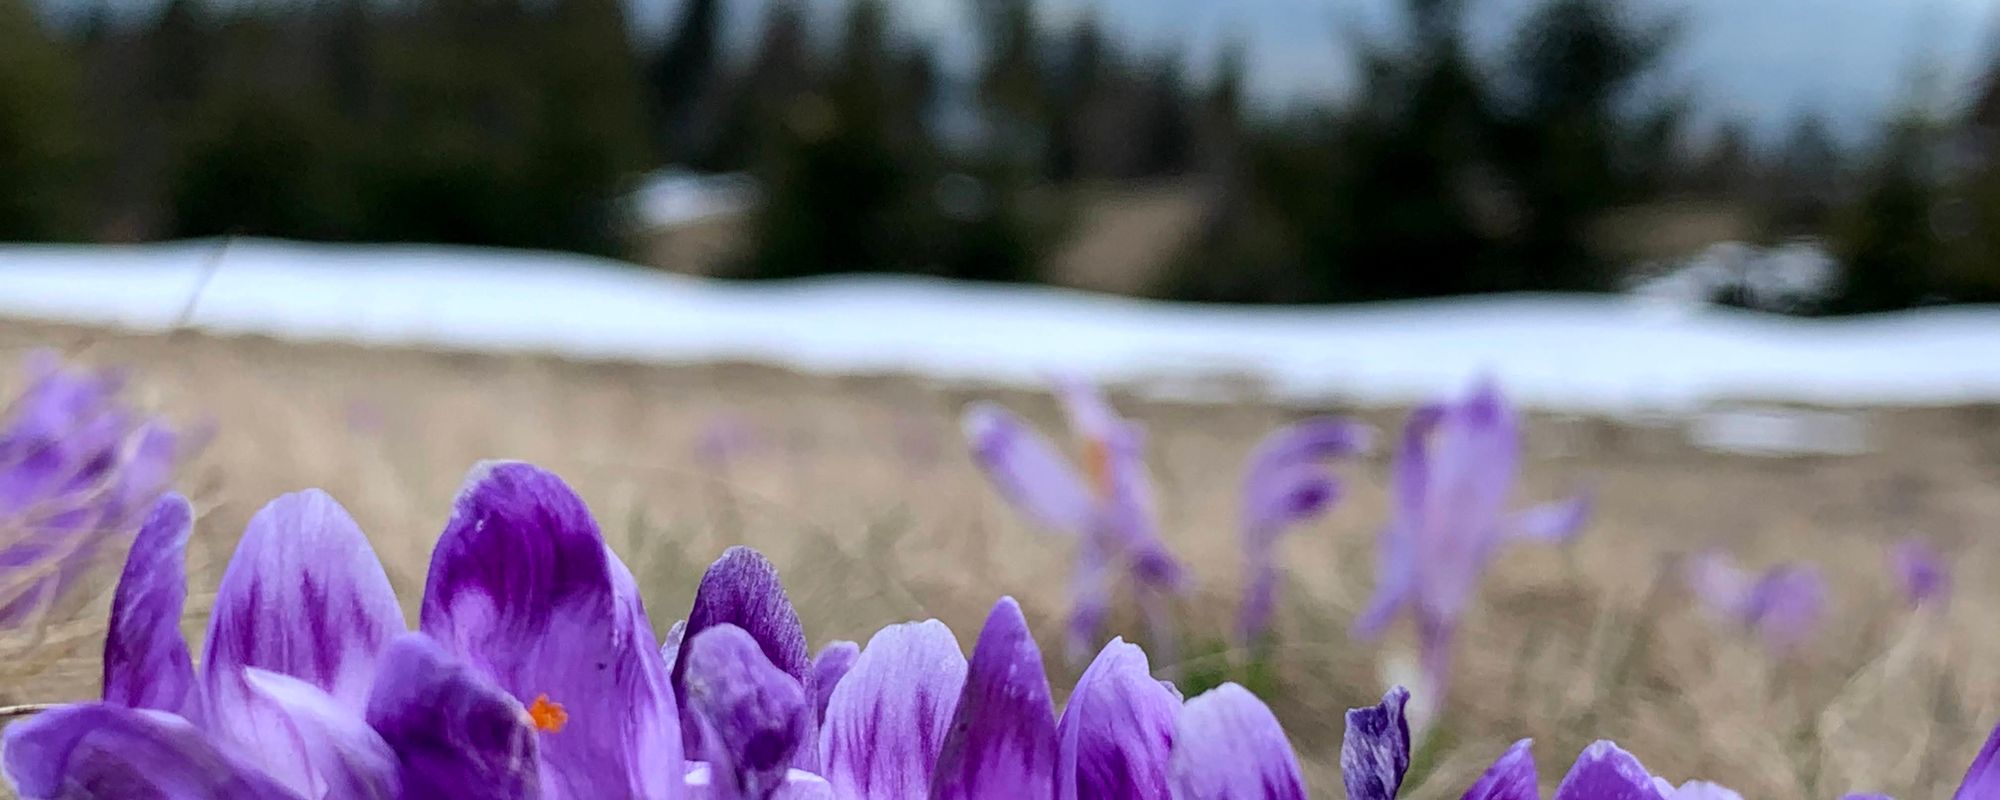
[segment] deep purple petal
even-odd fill
[[[1952,800],[1990,800],[2000,796],[2000,727],[1996,727],[1970,765],[1958,789]]]
[[[819,742],[821,770],[839,797],[872,800],[923,800],[928,794],[930,782],[966,678],[967,663],[950,629],[938,620],[889,626],[872,637],[853,666],[831,695]]]
[[[540,797],[538,742],[523,706],[493,682],[449,656],[425,635],[407,634],[391,642],[381,657],[377,681],[368,703],[366,718],[393,752],[398,762],[405,798],[450,797],[466,800],[533,800]]]
[[[1039,650],[1016,601],[1005,596],[992,608],[975,647],[964,686],[932,780],[931,797],[938,800],[971,800],[1051,797],[1055,790],[1056,720]]]
[[[185,497],[170,493],[160,499],[135,539],[115,591],[103,658],[103,700],[117,705],[166,711],[198,721],[202,705],[199,685],[195,679],[190,652],[180,626],[186,595],[185,549],[191,530],[192,511]]]
[[[1002,498],[1033,523],[1051,531],[1074,535],[1083,534],[1094,522],[1097,507],[1091,490],[1076,470],[1052,444],[1015,415],[996,405],[978,402],[966,410],[962,423],[975,461]]]
[[[811,667],[817,717],[823,719],[833,691],[840,681],[852,667],[860,654],[860,645],[850,641],[835,641],[827,644],[814,656]]]
[[[1410,763],[1410,733],[1404,709],[1410,693],[1401,686],[1390,688],[1378,706],[1354,709],[1346,712],[1346,729],[1342,747],[1341,762],[1344,783],[1350,800],[1395,800]]]
[[[1334,483],[1325,471],[1324,462],[1358,453],[1368,448],[1370,433],[1368,427],[1336,417],[1316,417],[1280,429],[1267,436],[1253,451],[1244,472],[1242,526],[1246,532],[1269,537],[1286,527],[1323,512],[1332,503]]]
[[[355,798],[359,800],[395,800],[401,790],[397,758],[386,743],[357,710],[345,707],[318,687],[290,676],[253,668],[246,670],[245,679],[252,692],[276,713],[308,769],[308,782],[291,787],[307,797]]]
[[[1524,739],[1515,743],[1481,775],[1463,795],[1462,800],[1539,800],[1538,776],[1532,753],[1532,740]]]
[[[525,706],[545,702],[565,710],[567,726],[541,735],[542,789],[551,798],[678,797],[683,773],[677,707],[632,575],[606,547],[584,502],[556,476],[531,465],[509,462],[476,466],[434,551],[422,611],[422,628],[452,655],[480,669]]]
[[[1261,700],[1235,683],[1227,683],[1186,703],[1178,718],[1169,776],[1176,800],[1304,800],[1306,793],[1297,759],[1278,721]]]
[[[1667,800],[1653,779],[1637,759],[1611,742],[1600,740],[1584,749],[1557,789],[1553,800]]]
[[[223,576],[211,618],[202,666],[209,729],[244,751],[257,753],[265,770],[289,785],[299,785],[306,765],[284,719],[262,707],[244,680],[244,669],[256,668],[296,678],[330,694],[339,705],[359,715],[373,680],[378,654],[387,641],[405,631],[402,613],[382,567],[358,526],[339,504],[323,492],[309,490],[277,498],[254,515]]]
[[[769,800],[834,800],[838,796],[824,778],[802,770],[792,769],[784,776],[783,783],[770,795]],[[716,783],[710,765],[700,762],[690,762],[690,768],[686,778],[689,800],[734,800],[738,795],[732,794],[723,786]]]
[[[132,709],[102,702],[59,707],[8,726],[0,740],[0,753],[8,780],[24,798],[119,798],[123,800],[280,800],[300,797],[250,765],[229,755],[184,719],[162,712]]]
[[[809,744],[814,729],[811,701],[799,681],[772,665],[755,639],[735,625],[720,624],[701,631],[689,644],[685,674],[686,706],[690,717],[702,728],[703,755],[710,768],[717,797],[746,800],[766,800],[783,786],[798,749]]]
[[[1556,543],[1564,542],[1572,538],[1584,528],[1589,520],[1593,506],[1593,497],[1585,493],[1564,500],[1540,505],[1515,513],[1509,523],[1508,532],[1513,538]]]
[[[709,628],[728,623],[744,630],[758,642],[769,661],[812,692],[808,643],[794,608],[785,591],[775,565],[753,548],[737,546],[729,548],[707,571],[700,582],[684,633],[681,649],[671,673],[682,712],[682,732],[687,752],[701,753],[700,727],[695,724],[686,704],[684,680],[687,654],[693,638]],[[808,748],[801,751],[798,767],[809,770],[817,768],[815,752]]]
[[[1168,768],[1180,698],[1152,676],[1146,655],[1140,648],[1116,638],[1101,651],[1079,679],[1058,724],[1057,797],[1061,800],[1168,800]]]

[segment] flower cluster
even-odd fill
[[[168,487],[176,459],[187,443],[159,421],[142,415],[127,404],[120,375],[67,368],[53,352],[41,351],[29,356],[26,388],[0,414],[0,630],[25,623],[67,591],[102,554],[116,551],[134,532],[154,499]]]
[[[1410,693],[1398,686],[1387,692],[1380,705],[1348,711],[1341,764],[1349,800],[1396,800],[1410,763],[1410,734],[1404,711]],[[1606,739],[1587,745],[1558,785],[1552,800],[1743,800],[1737,792],[1707,781],[1690,781],[1677,785],[1648,771],[1637,758]],[[1541,800],[1531,739],[1512,744],[1461,796],[1466,800]],[[1997,726],[1972,763],[1953,798],[1957,800],[1982,800],[2000,796],[2000,730]],[[1883,794],[1849,794],[1844,800],[1891,800]]]
[[[1057,714],[1039,651],[1017,604],[1004,597],[993,607],[968,660],[951,630],[936,620],[887,626],[862,647],[836,642],[813,656],[772,564],[746,547],[727,551],[703,577],[693,609],[659,646],[631,575],[605,544],[584,503],[556,476],[524,463],[498,463],[474,469],[434,550],[416,631],[408,630],[386,575],[358,526],[332,498],[315,490],[277,498],[253,517],[222,577],[199,664],[180,633],[191,510],[178,495],[161,499],[143,526],[118,584],[105,651],[102,700],[56,708],[7,728],[1,755],[6,776],[24,798],[751,798],[1303,798],[1303,783],[1290,745],[1268,708],[1248,692],[1229,684],[1190,700],[1151,676],[1145,652],[1115,639],[1100,651]]]

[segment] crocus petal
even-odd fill
[[[1267,436],[1253,451],[1244,474],[1242,527],[1246,532],[1275,531],[1322,512],[1333,500],[1337,486],[1325,472],[1323,462],[1365,451],[1371,438],[1368,427],[1339,418],[1317,417],[1282,428]]]
[[[662,640],[659,652],[663,660],[664,668],[667,674],[671,675],[674,671],[680,655],[680,650],[685,639],[686,629],[686,620],[677,620],[670,628]]]
[[[1970,765],[1957,791],[1953,796],[1954,800],[1988,800],[2000,796],[2000,727],[1996,727]]]
[[[1056,722],[1040,654],[1016,600],[1003,596],[990,613],[973,652],[968,674],[933,777],[931,797],[937,800],[970,800],[1051,797],[1055,791]]]
[[[1806,642],[1815,633],[1824,611],[1827,591],[1824,579],[1816,568],[1809,565],[1782,565],[1771,570],[1751,589],[1748,612],[1752,623],[1771,648],[1780,652],[1788,651]]]
[[[540,737],[542,790],[550,798],[679,797],[684,770],[675,701],[632,575],[606,547],[584,502],[556,476],[525,463],[501,463],[476,466],[434,551],[421,614],[423,630],[453,655],[478,667],[522,703],[561,709],[566,723]]]
[[[1071,606],[1065,629],[1068,654],[1072,662],[1079,662],[1095,648],[1111,603],[1111,556],[1107,549],[1112,545],[1101,537],[1089,536],[1079,542],[1070,584]]]
[[[63,798],[131,798],[135,800],[281,800],[301,797],[251,766],[229,755],[185,720],[164,712],[126,708],[104,702],[59,707],[7,726],[0,745],[6,776],[20,795],[28,800]]]
[[[1557,788],[1553,800],[1666,800],[1666,795],[1660,791],[1653,779],[1637,759],[1610,741],[1599,740],[1585,749]]]
[[[407,634],[391,642],[382,655],[376,684],[368,702],[366,719],[393,752],[398,762],[405,797],[450,797],[468,800],[533,800],[540,797],[538,742],[525,710],[512,696],[465,664],[449,657],[439,646],[422,634]]]
[[[803,628],[784,589],[776,567],[756,549],[739,546],[729,548],[703,575],[688,619],[681,648],[671,674],[682,711],[682,733],[688,753],[701,753],[700,726],[696,725],[686,705],[685,681],[686,660],[693,637],[712,627],[727,624],[741,628],[753,637],[773,664],[811,691],[810,654]],[[797,766],[809,770],[817,768],[816,754],[811,747],[800,750]]]
[[[253,517],[223,576],[210,621],[202,668],[210,728],[245,751],[257,753],[265,770],[291,786],[310,777],[288,722],[264,709],[243,677],[247,667],[297,678],[331,695],[339,705],[359,715],[373,680],[378,654],[386,642],[405,630],[402,613],[382,567],[358,526],[339,504],[323,492],[309,490],[276,498]]]
[[[1244,593],[1239,611],[1238,630],[1239,642],[1252,643],[1262,635],[1277,603],[1278,579],[1276,547],[1279,538],[1289,527],[1318,515],[1334,503],[1339,493],[1338,484],[1320,465],[1300,463],[1289,472],[1276,472],[1262,482],[1245,488],[1245,515],[1242,545],[1245,575]]]
[[[1035,524],[1053,532],[1080,535],[1092,524],[1096,513],[1092,491],[1062,454],[1046,439],[1018,417],[996,405],[981,403],[968,407],[962,423],[975,461],[1004,500]]]
[[[1304,800],[1306,793],[1297,759],[1280,725],[1263,702],[1237,684],[1227,683],[1187,702],[1179,714],[1170,765],[1170,779],[1175,800]]]
[[[1594,504],[1590,494],[1581,494],[1562,501],[1540,505],[1515,513],[1510,520],[1507,533],[1513,538],[1556,543],[1567,541],[1584,528],[1588,521]]]
[[[1710,613],[1722,618],[1747,624],[1751,590],[1753,582],[1748,573],[1736,566],[1727,555],[1718,551],[1709,550],[1690,556],[1683,566],[1683,577],[1689,589]]]
[[[1151,676],[1147,656],[1141,648],[1116,638],[1101,651],[1079,679],[1058,724],[1057,797],[1061,800],[1165,800],[1169,797],[1168,766],[1181,699],[1164,684]]]
[[[814,656],[811,667],[817,717],[823,719],[834,688],[852,667],[860,652],[859,644],[849,641],[835,641],[829,643]]]
[[[1707,781],[1688,781],[1666,796],[1671,800],[1743,800],[1740,794],[1728,788]]]
[[[1378,706],[1348,710],[1346,714],[1346,730],[1342,746],[1341,765],[1344,783],[1350,800],[1395,800],[1410,763],[1410,733],[1404,709],[1410,694],[1402,686],[1390,688]]]
[[[783,781],[770,796],[770,800],[832,800],[836,797],[831,786],[824,778],[802,770],[792,769],[784,777]],[[707,763],[690,762],[690,769],[686,777],[688,800],[733,800],[737,795],[726,793],[722,787],[715,784],[713,771]]]
[[[180,627],[186,593],[185,550],[191,528],[192,510],[185,498],[171,492],[159,500],[135,539],[115,592],[103,659],[103,699],[111,704],[170,712],[192,720],[200,720],[201,702],[190,653]]]
[[[1532,754],[1532,740],[1525,739],[1516,743],[1484,772],[1463,795],[1462,800],[1539,800],[1538,776]]]
[[[1945,598],[1949,592],[1950,580],[1949,569],[1943,556],[1924,539],[1908,538],[1897,543],[1891,548],[1890,561],[1908,603],[1913,606],[1921,606],[1927,603]]]
[[[1490,381],[1482,381],[1466,399],[1449,407],[1428,437],[1426,475],[1421,491],[1421,506],[1409,528],[1415,535],[1419,569],[1417,599],[1432,616],[1455,621],[1470,602],[1504,530],[1504,513],[1513,491],[1520,453],[1518,416]]]
[[[703,755],[709,765],[718,797],[747,800],[766,800],[783,786],[797,749],[807,744],[813,731],[811,701],[798,681],[772,665],[755,639],[735,625],[720,624],[695,635],[688,649],[685,675],[686,709],[702,730]]]
[[[886,627],[874,635],[831,696],[818,743],[822,773],[842,800],[901,800],[926,798],[941,748],[966,679],[967,663],[949,627],[932,620]]]
[[[259,698],[278,712],[309,770],[309,783],[291,787],[304,796],[369,800],[395,800],[401,791],[397,758],[383,739],[357,711],[346,708],[315,685],[281,674],[253,668],[246,670],[245,682]]]
[[[1376,588],[1369,604],[1356,620],[1352,633],[1362,639],[1372,639],[1381,635],[1402,608],[1414,600],[1418,587],[1419,546],[1422,526],[1428,525],[1426,504],[1433,471],[1428,451],[1429,441],[1448,411],[1443,404],[1427,404],[1413,410],[1402,431],[1393,460],[1392,519],[1378,534]]]
[[[1413,598],[1417,580],[1417,563],[1414,538],[1402,529],[1398,523],[1392,522],[1378,534],[1377,559],[1377,585],[1368,605],[1357,618],[1352,631],[1355,636],[1364,639],[1378,638]]]

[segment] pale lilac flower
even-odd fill
[[[1774,652],[1786,653],[1806,643],[1815,634],[1825,610],[1827,589],[1818,568],[1805,564],[1779,564],[1759,575],[1750,574],[1734,564],[1727,555],[1714,551],[1705,551],[1690,558],[1684,566],[1684,577],[1692,593],[1716,616],[1757,633]]]
[[[1520,462],[1520,418],[1491,382],[1482,382],[1460,401],[1429,404],[1414,410],[1405,426],[1394,458],[1392,519],[1379,536],[1377,589],[1369,606],[1356,621],[1355,634],[1365,638],[1377,637],[1404,607],[1410,608],[1417,623],[1428,690],[1441,700],[1446,695],[1451,647],[1459,620],[1476,593],[1482,574],[1503,543],[1515,538],[1557,543],[1573,536],[1588,518],[1589,500],[1584,496],[1518,513],[1508,513]]]
[[[1239,613],[1238,635],[1241,642],[1252,643],[1265,631],[1277,601],[1276,545],[1286,531],[1327,512],[1339,499],[1342,487],[1328,468],[1327,461],[1360,453],[1369,446],[1369,431],[1365,426],[1341,418],[1317,417],[1274,431],[1254,449],[1245,470],[1242,497],[1241,522],[1246,583]]]
[[[135,533],[157,497],[166,490],[176,462],[191,445],[159,420],[139,413],[124,396],[121,375],[67,368],[52,351],[38,351],[28,358],[28,382],[23,392],[0,410],[0,630],[23,623],[66,591],[101,555],[120,551]]]
[[[1944,558],[1928,541],[1913,537],[1898,542],[1891,549],[1889,561],[1907,601],[1913,608],[1947,601],[1950,589],[1950,573]]]
[[[1081,473],[1048,441],[1012,413],[994,404],[975,404],[966,411],[964,425],[976,461],[1001,496],[1038,527],[1078,537],[1078,551],[1068,635],[1071,656],[1087,654],[1095,644],[1110,602],[1110,579],[1114,568],[1127,568],[1140,586],[1140,600],[1152,625],[1157,647],[1167,647],[1171,639],[1170,621],[1166,618],[1165,597],[1183,587],[1183,570],[1159,537],[1152,483],[1144,463],[1144,433],[1137,424],[1119,416],[1093,387],[1074,381],[1059,382],[1057,392],[1073,432],[1083,441],[1084,459]]]

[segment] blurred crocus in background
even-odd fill
[[[1776,565],[1755,576],[1736,565],[1726,553],[1710,550],[1691,556],[1684,565],[1684,578],[1690,590],[1713,615],[1756,633],[1776,654],[1788,653],[1808,641],[1816,631],[1825,611],[1827,590],[1821,572],[1811,564],[1789,563]]]
[[[189,444],[160,420],[137,411],[125,397],[121,375],[67,366],[53,351],[36,351],[27,360],[27,383],[0,415],[0,630],[21,625],[56,601],[100,556],[119,553],[134,535],[153,501],[166,489],[178,457]]]
[[[1182,568],[1159,538],[1151,479],[1144,463],[1144,431],[1136,424],[1119,416],[1095,388],[1074,379],[1058,382],[1057,393],[1073,433],[1081,440],[1084,467],[1080,473],[1050,441],[1008,410],[989,403],[976,403],[967,410],[963,424],[977,464],[1004,499],[1037,526],[1079,538],[1068,638],[1073,661],[1094,651],[1110,601],[1113,568],[1124,566],[1134,578],[1155,640],[1156,654],[1169,660],[1172,632],[1165,598],[1183,586]]]
[[[1239,640],[1248,646],[1260,639],[1266,629],[1278,599],[1276,548],[1284,533],[1329,511],[1343,495],[1341,485],[1332,473],[1328,462],[1365,451],[1371,441],[1369,428],[1342,418],[1316,417],[1282,428],[1267,436],[1253,451],[1244,474],[1241,516],[1245,580],[1238,627]]]
[[[1943,557],[1927,540],[1911,536],[1890,546],[1889,562],[1905,598],[1912,607],[1922,607],[1928,605],[1941,605],[1947,602],[1950,594],[1950,574]]]
[[[1411,608],[1419,632],[1425,691],[1440,705],[1446,699],[1452,646],[1458,622],[1475,595],[1483,573],[1501,545],[1512,538],[1561,543],[1574,535],[1588,519],[1589,500],[1585,495],[1516,513],[1509,512],[1520,462],[1520,417],[1491,381],[1481,381],[1461,400],[1429,403],[1413,410],[1404,428],[1394,457],[1391,520],[1379,535],[1377,587],[1373,598],[1356,622],[1355,634],[1364,638],[1378,637],[1405,606]]]

